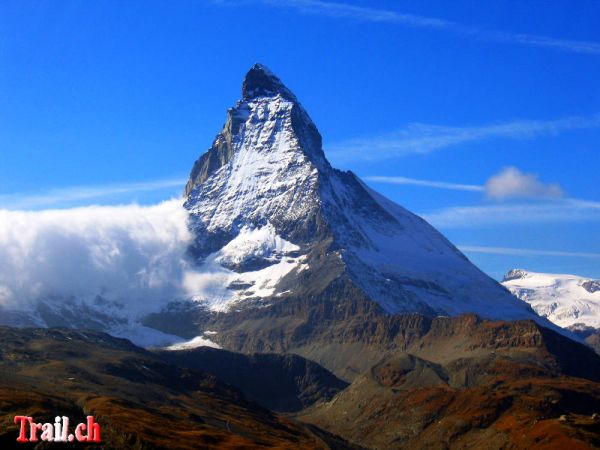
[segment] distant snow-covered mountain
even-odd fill
[[[501,283],[516,296],[529,304],[539,315],[547,318],[554,323],[565,328],[583,325],[589,327],[600,328],[600,281],[574,275],[553,274],[539,273],[516,269],[508,272]]]

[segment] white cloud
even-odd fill
[[[91,186],[78,186],[56,189],[52,189],[42,194],[27,194],[21,193],[0,195],[0,208],[21,210],[26,209],[34,209],[58,206],[83,200],[99,199],[105,197],[113,197],[117,195],[156,191],[169,188],[180,188],[185,185],[186,179],[180,178],[174,178],[170,179],[156,180],[143,182],[114,184]]]
[[[420,214],[423,218],[438,228],[467,228],[513,224],[573,223],[578,222],[600,222],[600,203],[569,199],[563,199],[550,202],[501,205],[463,206],[457,206],[445,208],[430,213]]]
[[[336,162],[365,161],[375,161],[401,157],[414,154],[425,154],[462,144],[496,138],[520,140],[556,134],[563,131],[594,128],[600,128],[600,114],[589,117],[572,117],[547,121],[537,120],[517,120],[501,123],[476,126],[454,127],[414,123],[408,125],[404,128],[395,132],[382,135],[350,139],[326,146],[327,155]]]
[[[457,246],[462,252],[469,253],[478,253],[515,256],[547,256],[566,257],[589,258],[600,258],[600,253],[580,252],[565,251],[545,250],[521,248],[479,246],[459,245]]]
[[[557,184],[545,184],[538,179],[537,175],[524,173],[514,167],[507,167],[502,169],[499,173],[490,177],[484,185],[478,185],[418,179],[399,176],[368,176],[363,179],[371,182],[404,185],[409,185],[449,190],[453,190],[477,192],[484,192],[487,197],[496,200],[503,200],[513,198],[559,198],[564,196],[562,188]]]
[[[183,294],[182,282],[189,268],[185,255],[192,238],[187,226],[187,212],[181,205],[181,200],[172,200],[153,206],[144,207],[136,205],[105,207],[95,206],[61,210],[47,210],[35,212],[0,210],[0,305],[23,308],[30,302],[42,298],[60,296],[92,300],[99,294],[111,301],[123,302],[126,310],[133,314],[142,309],[146,310],[159,307]]]
[[[578,222],[600,222],[600,202],[563,197],[563,189],[557,184],[544,184],[534,175],[524,173],[513,167],[502,169],[498,174],[489,178],[485,185],[476,185],[417,179],[405,177],[381,176],[367,176],[364,180],[379,183],[420,186],[430,188],[476,192],[483,192],[488,198],[501,201],[511,199],[536,199],[536,202],[467,206],[451,206],[420,215],[438,228],[466,228],[492,226],[504,224],[512,224]]]
[[[363,178],[368,181],[383,183],[403,185],[410,185],[435,188],[453,190],[469,191],[480,192],[484,191],[484,187],[478,185],[462,184],[440,181],[435,181],[418,179],[396,176],[368,176]]]
[[[485,185],[485,190],[486,196],[493,199],[502,200],[510,198],[561,198],[564,194],[562,188],[557,184],[546,184],[540,181],[536,174],[526,174],[514,167],[506,167],[497,174],[489,178]]]
[[[259,2],[274,7],[293,9],[306,14],[311,14],[341,19],[349,19],[362,22],[385,23],[402,26],[431,29],[470,36],[480,40],[553,49],[570,52],[596,55],[600,53],[600,43],[592,41],[584,41],[564,39],[528,34],[488,30],[442,19],[402,13],[394,11],[319,0],[256,0]],[[227,2],[216,2],[222,4]]]

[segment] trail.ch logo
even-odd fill
[[[54,423],[38,423],[34,422],[33,418],[28,416],[15,416],[14,423],[20,425],[19,435],[16,441],[20,443],[36,442],[40,441],[49,442],[72,442],[74,441],[90,443],[97,443],[101,442],[100,431],[100,424],[96,423],[93,416],[87,416],[87,423],[79,423],[75,428],[73,433],[69,433],[69,418],[65,416],[56,416]],[[39,431],[42,434],[38,437]]]

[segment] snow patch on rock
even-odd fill
[[[277,285],[283,277],[293,270],[304,270],[307,266],[303,262],[306,256],[297,254],[299,247],[287,241],[276,234],[275,229],[270,223],[262,227],[254,229],[244,226],[236,237],[218,251],[207,256],[202,264],[195,271],[186,273],[184,285],[191,299],[204,304],[213,311],[226,311],[241,301],[267,298],[276,294]],[[257,270],[234,271],[231,266],[238,266],[256,261]]]
[[[201,336],[197,336],[190,340],[173,344],[169,346],[165,347],[165,350],[176,351],[187,350],[202,347],[208,347],[220,349],[222,347],[202,335]]]

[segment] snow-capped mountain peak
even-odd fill
[[[256,63],[251,68],[245,76],[242,87],[242,97],[243,101],[248,101],[260,97],[273,97],[278,95],[292,102],[298,103],[295,95],[283,84],[279,78],[264,65]]]
[[[213,309],[241,308],[272,303],[283,297],[304,296],[324,288],[340,276],[356,286],[370,299],[390,313],[411,312],[448,315],[472,312],[488,317],[511,319],[536,317],[529,307],[516,299],[497,283],[480,271],[446,239],[425,221],[373,191],[353,174],[333,169],[324,156],[320,133],[293,93],[266,67],[256,63],[248,72],[243,83],[241,100],[228,111],[226,123],[209,150],[196,161],[186,188],[186,206],[191,216],[191,227],[196,237],[194,252],[201,272],[223,275],[222,289],[218,295],[201,280],[189,286],[197,286],[193,298]],[[232,249],[254,248],[255,243],[266,266],[239,266],[232,271]],[[268,234],[269,242],[281,241],[294,250],[285,256],[262,241],[240,247],[238,240],[261,239]]]
[[[508,272],[502,283],[507,288],[517,297],[530,304],[537,313],[562,327],[570,327],[577,324],[581,324],[595,328],[600,328],[600,281],[582,277],[576,275],[539,273],[516,269]]]
[[[231,239],[244,225],[254,228],[263,226],[269,221],[279,228],[288,229],[296,227],[318,207],[318,184],[319,172],[330,170],[320,146],[321,138],[311,121],[298,103],[281,95],[288,91],[264,71],[253,68],[245,79],[245,91],[260,92],[262,96],[249,96],[244,92],[245,99],[229,110],[226,124],[215,140],[212,147],[195,164],[186,189],[187,197],[186,206],[196,219],[196,235],[221,235]]]

